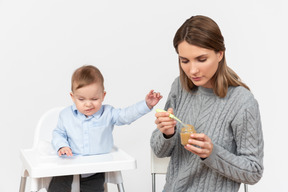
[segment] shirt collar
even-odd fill
[[[83,113],[79,112],[78,109],[77,109],[75,104],[73,104],[72,107],[73,113],[77,116],[82,116],[86,118],[84,119],[96,118],[96,119],[100,118],[100,117],[102,114],[104,109],[103,104],[100,109],[101,110],[99,110],[95,113],[87,118],[86,117]]]

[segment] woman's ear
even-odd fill
[[[217,52],[218,62],[219,62],[223,59],[224,51],[219,51]]]

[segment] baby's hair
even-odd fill
[[[89,85],[93,83],[99,83],[103,88],[104,91],[104,79],[100,71],[97,67],[90,65],[85,65],[75,70],[72,76],[71,83],[71,89],[72,93],[73,91],[83,87]]]

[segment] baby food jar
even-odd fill
[[[188,140],[190,139],[190,135],[193,133],[196,133],[194,126],[192,125],[187,124],[188,127],[183,127],[181,130],[180,134],[181,140],[181,144],[184,146],[188,144]]]

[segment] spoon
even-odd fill
[[[187,129],[188,128],[189,128],[187,124],[185,124],[179,119],[174,115],[172,114],[170,114],[169,117],[176,120],[183,126]],[[156,109],[156,112],[168,112],[162,109]]]

